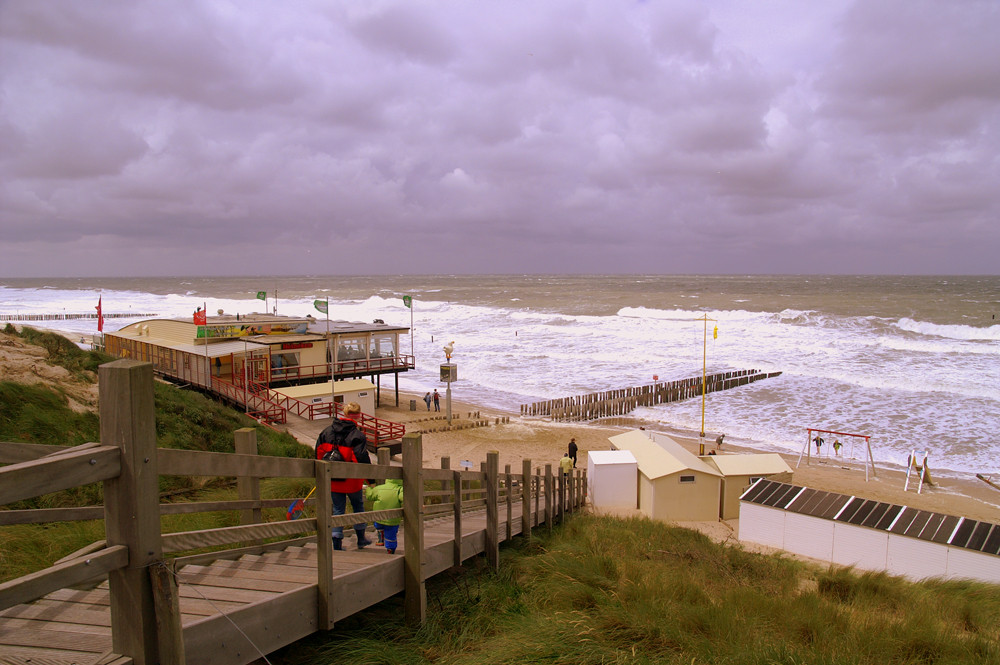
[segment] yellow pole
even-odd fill
[[[701,426],[699,452],[700,455],[705,455],[705,450],[704,438],[705,436],[705,411],[706,393],[707,371],[707,322],[708,320],[707,313],[703,316],[704,322],[703,351],[703,387],[701,417]]]

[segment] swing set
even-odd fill
[[[855,453],[855,447],[863,441],[864,449],[865,478],[867,483],[870,475],[877,478],[870,440],[870,435],[866,435],[814,428],[807,428],[807,438],[797,461],[796,468],[800,466],[804,455],[808,465],[813,457],[812,448],[814,440],[818,438],[820,444],[827,444],[822,435],[831,435],[837,437],[847,437],[850,442],[850,448],[847,458],[852,461],[856,460]],[[829,450],[833,448],[836,457],[840,458],[842,446],[839,439],[834,439],[833,443],[825,446],[825,458],[829,459]],[[823,462],[824,452],[824,445],[818,445],[816,456],[819,462]]]

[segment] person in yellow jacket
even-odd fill
[[[567,452],[562,458],[559,463],[561,469],[564,476],[568,476],[571,471],[572,471],[574,464],[573,460]]]
[[[403,484],[401,479],[388,479],[385,483],[376,486],[372,485],[367,488],[366,497],[372,504],[372,511],[397,509],[402,507],[403,495]],[[398,529],[401,522],[401,517],[376,519],[375,527],[388,553],[393,554],[397,546]]]

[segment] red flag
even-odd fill
[[[204,308],[200,308],[194,313],[193,320],[195,325],[207,325],[207,312]]]
[[[99,296],[99,301],[96,307],[97,313],[97,328],[99,332],[103,332],[104,319],[102,312],[102,296]]]

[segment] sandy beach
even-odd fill
[[[399,406],[395,406],[393,392],[384,389],[377,416],[406,424],[408,431],[421,431],[425,466],[439,466],[442,456],[450,456],[452,468],[458,468],[459,461],[468,460],[477,468],[489,451],[498,450],[501,468],[510,463],[514,471],[520,470],[521,459],[531,459],[534,466],[550,463],[555,467],[565,451],[570,438],[574,436],[579,446],[579,468],[586,468],[588,450],[610,450],[609,437],[632,428],[623,425],[616,426],[580,423],[559,423],[537,418],[522,418],[519,414],[485,409],[473,404],[452,400],[453,425],[458,426],[469,423],[471,413],[491,422],[488,427],[446,430],[445,401],[442,394],[441,412],[427,411],[421,395],[400,393]],[[864,466],[860,461],[853,464],[842,464],[839,460],[805,461],[796,469],[797,455],[782,455],[793,470],[793,484],[993,522],[1000,521],[1000,491],[973,477],[962,479],[933,476],[933,464],[929,464],[934,485],[925,485],[920,495],[912,488],[904,492],[905,474],[903,470],[888,468],[875,459],[875,473],[866,483]],[[699,445],[697,432],[691,432],[688,437],[673,437],[696,455]],[[742,449],[727,442],[718,454],[731,454],[760,451]],[[416,400],[417,410],[410,411],[410,400]],[[509,422],[496,424],[496,419],[509,417]]]
[[[395,406],[395,393],[386,386],[376,413],[378,417],[404,423],[410,432],[421,431],[425,466],[439,466],[442,457],[450,456],[452,468],[459,468],[460,461],[467,460],[477,468],[489,451],[499,451],[501,469],[508,463],[517,472],[523,459],[530,459],[534,467],[551,463],[554,468],[565,451],[570,438],[575,437],[579,447],[579,468],[586,468],[588,450],[609,450],[609,437],[630,429],[628,419],[618,418],[607,424],[560,423],[541,418],[523,418],[517,413],[488,409],[464,401],[452,400],[453,428],[448,429],[445,418],[446,402],[442,392],[441,412],[427,411],[421,395],[399,392],[399,406]],[[935,485],[925,486],[921,494],[904,490],[905,472],[881,464],[876,452],[876,474],[866,482],[863,464],[847,465],[831,460],[804,462],[796,469],[797,455],[783,455],[794,473],[792,482],[799,485],[992,522],[1000,522],[1000,491],[971,476],[967,478],[951,478],[933,474],[934,464],[929,464]],[[7,380],[29,383],[58,384],[75,410],[97,408],[97,385],[74,381],[64,369],[45,362],[46,350],[0,332],[0,373]],[[303,443],[313,446],[317,434],[328,422],[297,419],[287,429]],[[693,453],[698,453],[698,432],[690,432],[687,437],[673,437]],[[750,452],[727,442],[719,454]],[[475,419],[490,421],[487,427],[466,427]],[[410,410],[410,400],[416,400],[416,410]],[[76,343],[80,335],[67,336]]]

